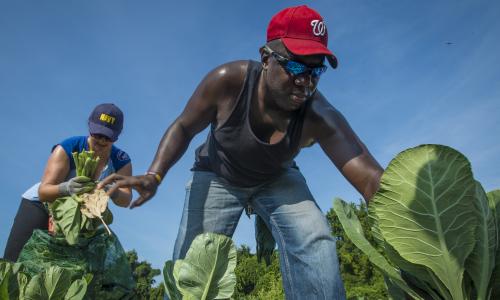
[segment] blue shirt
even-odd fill
[[[76,169],[72,155],[73,152],[80,152],[84,150],[88,150],[87,136],[75,136],[64,140],[60,143],[53,146],[52,151],[59,145],[63,148],[70,162],[70,170],[68,175],[65,180],[66,181],[76,176]],[[122,168],[122,167],[131,162],[131,160],[127,153],[113,145],[107,165],[103,169],[97,180],[101,180]],[[40,181],[26,191],[22,196],[23,198],[35,201],[39,201],[38,192]]]

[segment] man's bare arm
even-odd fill
[[[311,117],[309,123],[312,129],[310,132],[314,132],[314,137],[326,154],[344,176],[363,196],[367,203],[378,189],[380,180],[383,170],[354,132],[340,112],[330,105],[318,91],[317,97],[311,108]]]
[[[227,98],[234,97],[241,85],[244,74],[241,62],[234,62],[219,67],[210,72],[201,82],[189,100],[183,111],[169,127],[164,134],[161,140],[154,158],[149,170],[158,174],[163,178],[170,168],[180,159],[187,149],[192,138],[212,123],[216,124],[220,113],[220,108]],[[141,196],[131,204],[131,208],[141,205],[155,195],[158,183],[154,176],[143,175],[130,177],[117,174],[113,174],[100,183],[99,187],[115,182],[115,185],[107,193],[112,194],[116,188],[123,187],[133,187]]]

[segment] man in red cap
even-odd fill
[[[154,159],[146,175],[132,177],[113,175],[102,182],[102,186],[116,181],[115,187],[133,187],[141,195],[130,207],[140,206],[151,198],[167,172],[184,153],[193,137],[209,125],[211,129],[206,142],[197,149],[192,181],[188,184],[183,214],[174,250],[174,260],[184,257],[194,237],[202,232],[215,232],[232,236],[244,209],[255,212],[270,230],[278,245],[286,299],[345,299],[345,293],[340,276],[335,244],[327,221],[311,194],[303,177],[294,161],[301,148],[318,143],[333,163],[368,202],[378,188],[382,169],[353,131],[340,112],[331,105],[317,88],[320,77],[326,70],[325,57],[332,69],[337,67],[337,59],[327,47],[328,31],[322,18],[317,12],[306,6],[285,8],[273,17],[268,27],[266,45],[260,48],[261,61],[236,61],[219,66],[208,74],[199,85],[181,114],[167,130],[161,141]]]

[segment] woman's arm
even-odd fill
[[[59,184],[63,182],[67,176],[69,172],[70,166],[68,157],[62,146],[58,145],[51,154],[47,162],[45,169],[38,192],[40,201],[45,202],[51,202],[60,197]]]

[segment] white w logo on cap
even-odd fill
[[[313,34],[316,36],[324,36],[326,33],[326,26],[324,22],[320,20],[313,20],[312,19],[311,24],[313,30]]]

